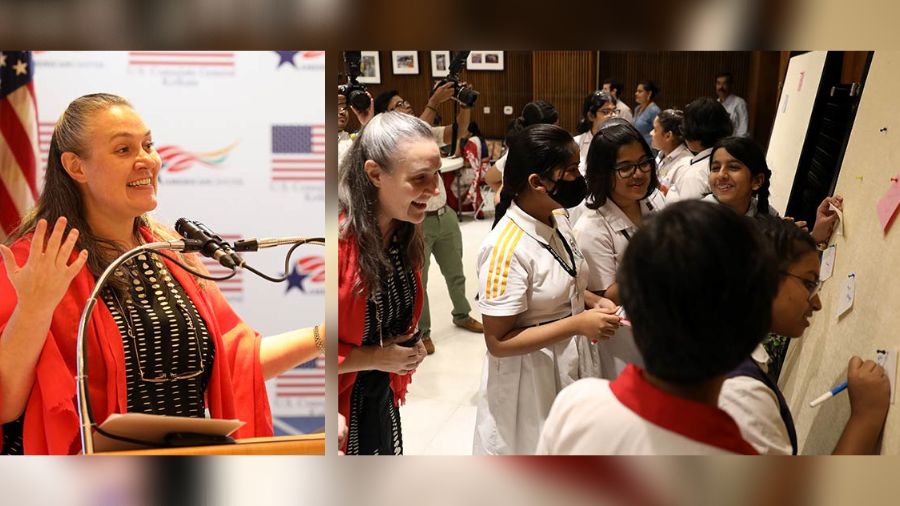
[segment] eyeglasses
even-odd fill
[[[164,372],[156,377],[147,377],[142,367],[139,348],[133,328],[134,328],[130,307],[126,310],[113,289],[112,296],[117,310],[125,320],[126,326],[126,332],[132,343],[140,379],[145,382],[152,383],[162,383],[197,378],[205,372],[205,366],[199,334],[194,324],[194,319],[190,312],[181,299],[177,297],[175,306],[182,312],[190,334],[196,343],[199,360],[199,370],[189,371],[182,373]],[[164,280],[168,275],[163,271]]]
[[[396,103],[390,110],[390,111],[394,111],[402,107],[409,107],[412,105],[407,101],[402,99],[402,100]]]
[[[812,300],[819,292],[824,282],[823,280],[811,280],[795,274],[789,273],[791,272],[782,271],[781,274],[795,278],[801,281],[806,289],[809,291],[809,295],[808,300]]]
[[[347,107],[338,107],[338,113],[345,113],[349,110],[348,109]]]
[[[647,173],[651,170],[653,163],[653,159],[647,158],[636,163],[630,164],[624,164],[616,166],[614,170],[615,170],[620,178],[626,179],[634,175],[635,171],[639,169],[643,173]]]
[[[605,117],[614,116],[618,115],[618,110],[614,108],[600,108],[602,109],[598,109],[598,113]]]

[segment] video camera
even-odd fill
[[[459,72],[465,68],[466,60],[471,51],[456,51],[451,54],[451,61],[448,68],[448,75],[437,83],[432,90],[432,94],[439,87],[449,82],[454,83],[454,94],[453,98],[466,107],[472,107],[479,96],[479,92],[473,89],[462,86],[459,77]]]
[[[368,95],[366,87],[359,83],[357,79],[361,73],[361,51],[343,51],[343,57],[347,73],[347,83],[339,86],[339,93],[345,97],[348,104],[360,111],[366,111],[370,106],[372,98]]]

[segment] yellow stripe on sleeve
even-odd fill
[[[497,296],[501,295],[505,292],[507,279],[508,279],[510,265],[516,245],[523,235],[523,232],[520,228],[516,233],[510,245],[509,252],[503,267],[503,273],[501,277],[501,284]]]
[[[509,221],[499,235],[497,241],[492,250],[490,263],[485,286],[485,296],[487,299],[491,298],[492,286],[494,275],[497,265],[498,250],[502,249],[506,239],[514,226],[513,222]]]
[[[509,234],[507,234],[501,248],[499,259],[497,263],[493,278],[493,285],[491,288],[491,296],[488,298],[495,298],[502,294],[500,289],[501,281],[505,287],[505,279],[508,274],[508,269],[515,246],[522,234],[522,230],[516,226]]]

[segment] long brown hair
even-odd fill
[[[51,139],[44,186],[35,206],[24,216],[20,225],[11,233],[6,242],[10,244],[32,232],[40,219],[46,219],[51,230],[58,217],[67,217],[66,234],[75,227],[79,232],[75,250],[88,250],[87,268],[97,278],[110,264],[117,257],[126,251],[116,242],[97,236],[86,219],[83,195],[77,182],[72,179],[62,164],[61,157],[64,152],[72,152],[81,157],[89,157],[86,136],[89,123],[96,114],[115,106],[133,107],[127,100],[117,95],[99,93],[82,96],[74,100],[61,115],[54,129]],[[179,238],[176,234],[146,215],[134,218],[133,231],[134,237],[140,239],[140,226],[148,227],[155,236],[165,240],[174,240]],[[108,281],[119,296],[127,297],[130,281],[125,270],[122,277],[114,276]],[[197,267],[196,260],[179,255],[184,260]]]
[[[353,288],[359,292],[366,290],[376,292],[380,289],[382,280],[390,273],[391,265],[385,253],[382,234],[376,217],[379,211],[378,188],[372,183],[364,169],[367,159],[376,162],[388,173],[392,172],[394,164],[403,156],[402,144],[412,140],[434,140],[431,131],[425,122],[408,114],[397,112],[380,113],[370,120],[360,132],[339,165],[338,191],[340,211],[346,215],[340,226],[339,233],[340,239],[354,239],[358,247],[359,274]],[[424,263],[424,247],[420,226],[404,221],[395,224],[395,238],[405,249],[406,260],[413,269],[421,269]]]

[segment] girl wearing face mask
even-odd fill
[[[478,255],[479,307],[483,316],[487,353],[479,397],[474,444],[474,454],[530,454],[534,452],[543,423],[558,392],[581,376],[580,370],[591,369],[590,354],[582,352],[594,342],[608,338],[618,328],[619,318],[611,314],[616,307],[609,301],[585,292],[588,275],[587,265],[573,237],[563,208],[574,206],[585,197],[585,182],[578,170],[579,157],[577,147],[565,130],[556,126],[542,124],[528,127],[509,140],[509,155],[504,174],[504,184],[493,228],[482,244]]]
[[[762,454],[798,454],[797,439],[790,410],[777,385],[767,374],[769,358],[764,347],[760,344],[741,365],[729,374],[721,390],[719,406],[731,415],[741,429],[742,436]],[[809,320],[822,306],[818,293],[821,283],[819,279],[820,264],[819,255],[811,235],[789,222],[774,217],[762,216],[757,219],[763,234],[770,242],[776,255],[780,277],[777,294],[772,302],[771,333],[791,338],[799,338],[810,324]],[[872,361],[865,361],[853,356],[849,361],[847,374],[851,413],[833,454],[875,454],[877,441],[883,426],[889,405],[890,385],[883,369]]]
[[[611,300],[615,305],[620,303],[616,274],[629,241],[647,217],[665,207],[664,197],[657,189],[658,184],[654,159],[652,153],[643,136],[627,121],[615,119],[602,126],[592,142],[587,161],[587,188],[586,211],[575,224],[574,230],[576,241],[581,247],[590,271],[587,290]],[[631,346],[632,340],[629,327],[622,327],[610,342],[602,344],[594,350],[598,355],[594,362],[600,364],[596,376],[614,378],[627,362],[641,362],[636,347]]]

